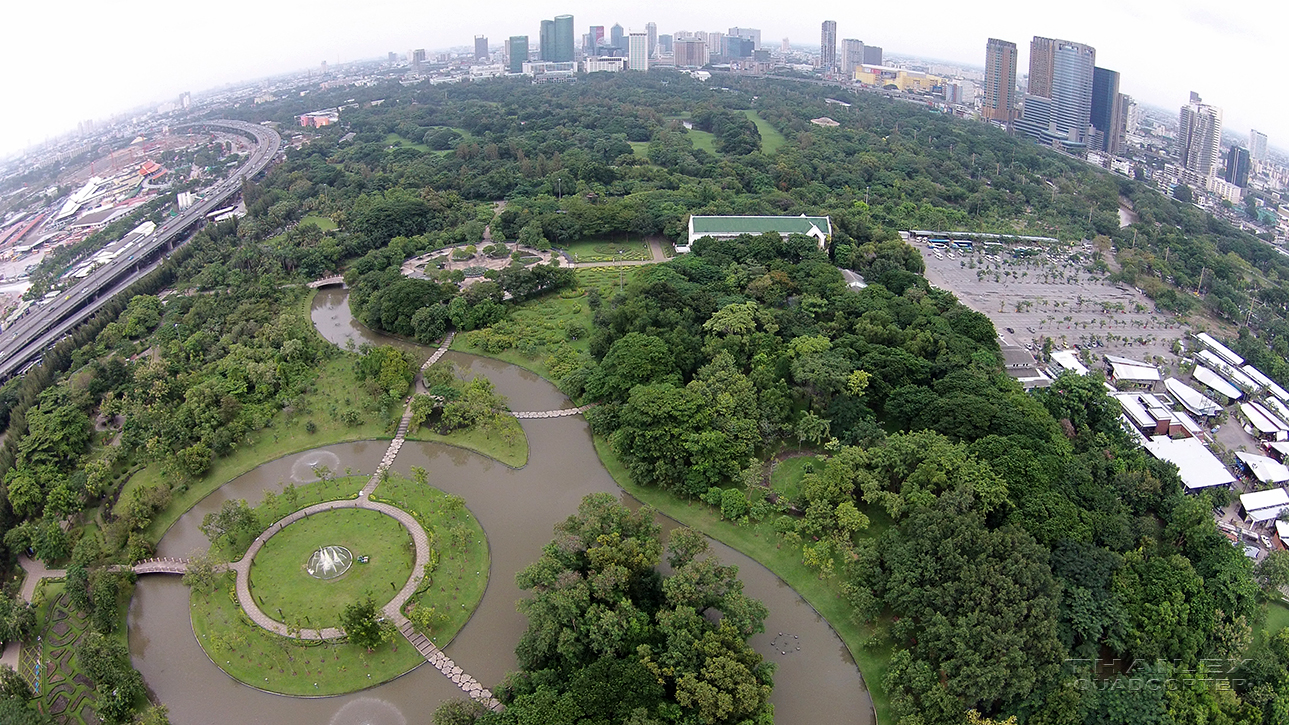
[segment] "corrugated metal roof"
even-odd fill
[[[1222,410],[1221,406],[1181,381],[1174,378],[1169,378],[1164,381],[1166,389],[1178,399],[1186,409],[1197,415],[1206,416],[1216,415]]]
[[[1242,392],[1219,374],[1201,365],[1197,365],[1193,374],[1196,380],[1231,400],[1236,400],[1244,397]]]

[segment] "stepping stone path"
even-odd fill
[[[399,630],[426,660],[455,684],[468,696],[491,710],[499,712],[503,707],[490,691],[466,673],[422,634],[415,631],[410,622],[405,619],[399,626]]]
[[[509,414],[518,419],[543,419],[569,417],[581,414],[593,407],[596,404],[587,404],[579,407],[546,411],[528,411],[512,412]]]

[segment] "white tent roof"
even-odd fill
[[[1213,455],[1199,439],[1193,438],[1172,439],[1166,436],[1154,436],[1142,445],[1158,459],[1172,463],[1178,467],[1180,477],[1189,491],[1213,486],[1229,485],[1236,480],[1217,457]]]
[[[1205,416],[1212,416],[1221,412],[1222,407],[1215,402],[1179,380],[1173,378],[1165,379],[1165,388],[1175,396],[1187,410],[1196,415]]]
[[[1075,351],[1071,350],[1059,350],[1051,353],[1050,358],[1064,370],[1080,375],[1088,375],[1089,369],[1080,362]]]
[[[1195,336],[1199,341],[1228,363],[1235,365],[1240,365],[1244,364],[1244,359],[1211,336],[1206,333],[1199,333]]]
[[[1196,380],[1218,393],[1232,400],[1243,398],[1243,393],[1236,387],[1220,375],[1212,370],[1201,365],[1197,365],[1193,375]]]
[[[1254,366],[1245,364],[1241,369],[1244,373],[1263,386],[1274,396],[1282,401],[1289,401],[1289,392],[1269,378]]]
[[[1280,511],[1289,507],[1289,493],[1282,487],[1240,495],[1241,504],[1249,518],[1257,522],[1277,519]]]
[[[1237,452],[1235,456],[1250,469],[1258,480],[1265,483],[1280,483],[1289,482],[1289,468],[1271,458],[1265,456],[1243,452]]]
[[[1197,357],[1215,371],[1223,375],[1236,385],[1246,390],[1256,392],[1264,386],[1243,373],[1240,369],[1228,364],[1218,356],[1207,350],[1199,352]]]
[[[1139,382],[1153,382],[1161,380],[1157,367],[1138,364],[1131,364],[1122,362],[1110,361],[1113,377],[1118,380],[1125,380]]]
[[[1240,409],[1253,427],[1263,434],[1272,434],[1282,431],[1289,430],[1289,425],[1282,421],[1268,410],[1256,402],[1240,404]]]

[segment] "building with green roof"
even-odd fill
[[[734,238],[745,234],[756,235],[773,232],[781,235],[802,234],[815,238],[820,248],[826,248],[832,234],[831,219],[827,216],[803,216],[691,216],[689,222],[689,233],[687,243],[676,247],[677,252],[689,252],[692,245],[696,240],[705,237],[720,239]]]

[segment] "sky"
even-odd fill
[[[1282,92],[1279,31],[1289,26],[1289,4],[1279,0],[1230,0],[1220,3],[1185,0],[1084,0],[1076,5],[1035,0],[915,0],[886,4],[755,0],[698,3],[661,0],[612,8],[602,1],[562,0],[551,3],[509,0],[458,4],[428,0],[255,0],[185,3],[168,0],[65,0],[59,3],[13,2],[4,10],[5,42],[0,44],[0,91],[7,107],[0,117],[0,156],[75,128],[77,123],[222,85],[330,63],[378,57],[415,48],[438,49],[472,45],[474,34],[484,34],[496,48],[508,35],[528,35],[535,44],[541,18],[573,13],[578,37],[592,24],[643,30],[646,22],[657,22],[659,34],[683,30],[725,31],[732,26],[760,28],[764,44],[776,44],[785,36],[795,44],[818,45],[822,20],[838,22],[838,36],[884,47],[887,54],[914,55],[981,66],[988,37],[1015,41],[1020,49],[1018,75],[1027,71],[1029,41],[1035,34],[1086,43],[1097,48],[1097,65],[1122,72],[1121,91],[1147,104],[1176,110],[1193,90],[1224,111],[1224,129],[1243,138],[1252,126],[1268,134],[1272,145],[1289,149],[1289,94]]]

